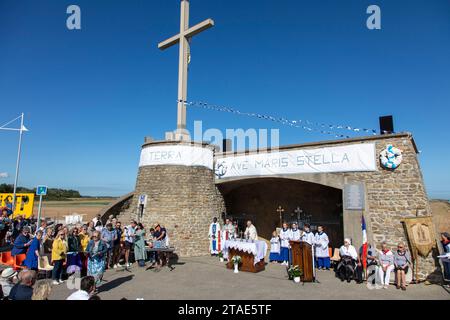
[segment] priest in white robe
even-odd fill
[[[323,226],[318,226],[318,232],[316,233],[314,241],[315,245],[317,261],[317,266],[319,270],[324,269],[329,270],[330,268],[330,259],[328,246],[329,244],[329,239],[327,235],[323,230]]]
[[[303,241],[308,243],[311,245],[315,244],[314,243],[314,235],[311,231],[310,229],[310,225],[309,224],[305,224],[304,227],[304,231],[301,237],[301,241]]]
[[[221,250],[221,228],[219,223],[218,222],[216,217],[214,217],[212,222],[210,226],[208,235],[210,243],[210,251],[211,255],[217,255]]]
[[[247,223],[247,227],[244,234],[246,239],[255,241],[259,239],[258,238],[256,227],[253,225],[251,220],[248,220]]]

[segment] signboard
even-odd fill
[[[47,186],[44,186],[40,185],[42,186],[37,186],[36,191],[36,195],[40,196],[44,196],[47,195],[47,188],[48,190]]]
[[[30,193],[16,193],[16,205],[15,210],[13,214],[13,218],[19,215],[23,215],[27,218],[31,217],[33,213],[34,198],[34,194]],[[5,207],[12,208],[13,193],[0,193],[0,206]]]
[[[143,195],[139,195],[138,203],[138,207],[142,206],[140,205],[144,206],[145,209],[147,202],[147,200],[148,196],[145,194],[141,194]]]
[[[365,192],[363,183],[352,183],[350,184],[345,184],[344,187],[343,197],[344,199],[344,210],[364,210],[365,204]]]
[[[141,153],[139,166],[172,165],[195,166],[203,166],[213,170],[213,152],[211,149],[198,146],[174,145],[167,145],[159,146],[149,146],[142,149]]]
[[[305,149],[253,154],[220,158],[216,159],[215,173],[217,178],[224,178],[246,176],[266,176],[284,174],[317,173],[342,172],[372,171],[376,171],[377,167],[374,142],[365,144],[359,144],[311,149]]]

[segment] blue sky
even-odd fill
[[[396,132],[411,131],[422,153],[419,157],[429,196],[450,199],[449,141],[450,95],[450,2],[446,0],[426,1],[379,1],[343,0],[325,1],[264,0],[253,1],[229,0],[191,0],[191,25],[210,17],[215,20],[215,27],[195,37],[192,43],[189,82],[189,100],[201,100],[234,107],[241,110],[291,118],[372,128],[378,128],[378,115],[394,114]],[[24,111],[29,132],[25,134],[19,184],[32,187],[38,184],[79,189],[85,195],[118,195],[134,190],[140,147],[145,136],[162,139],[165,131],[174,129],[176,121],[176,105],[178,46],[159,52],[157,43],[177,33],[179,28],[179,0],[75,0],[71,1],[55,0],[0,0],[0,123],[4,123]],[[194,120],[203,120],[203,128],[276,128],[271,122],[200,109],[189,109],[188,126],[192,129]],[[0,131],[1,150],[0,172],[9,172],[10,178],[0,178],[0,182],[13,182],[17,140],[17,133]],[[281,126],[280,139],[282,144],[334,139],[334,137]],[[82,30],[69,31],[66,27],[66,8],[71,4],[79,4],[82,14]],[[368,30],[366,9],[371,3],[381,7],[382,30]]]

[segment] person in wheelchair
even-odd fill
[[[341,259],[336,269],[337,271],[337,276],[343,281],[347,280],[349,284],[353,278],[354,279],[356,267],[356,263],[358,256],[355,247],[351,245],[351,241],[348,237],[344,241],[344,245],[342,245],[339,251]]]

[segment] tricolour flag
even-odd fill
[[[362,217],[361,221],[362,233],[363,244],[362,249],[362,261],[363,269],[366,270],[367,264],[367,251],[368,247],[367,240],[367,233],[365,220],[363,214]]]

